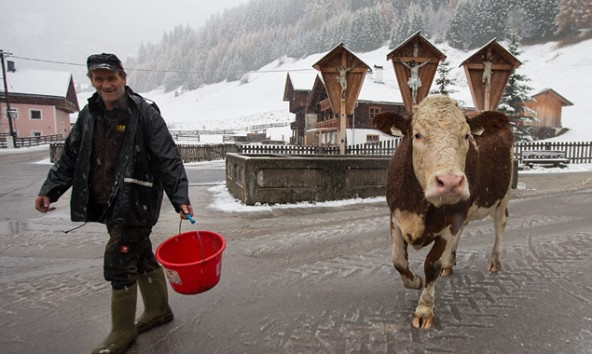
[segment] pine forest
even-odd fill
[[[191,90],[215,82],[240,80],[244,74],[285,56],[296,58],[327,51],[342,42],[353,52],[367,52],[386,45],[393,49],[411,35],[418,31],[435,43],[448,42],[452,47],[469,50],[477,48],[494,38],[501,41],[517,36],[524,45],[569,38],[592,26],[592,2],[588,0],[335,0],[253,0],[247,3],[211,17],[202,28],[196,29],[180,25],[165,33],[159,43],[142,43],[135,57],[126,59],[126,66],[135,69],[130,75],[129,81],[140,93],[152,90],[163,84],[166,91],[178,89]]]

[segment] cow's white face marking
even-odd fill
[[[431,99],[424,100],[421,104],[415,107],[412,125],[413,153],[413,163],[415,174],[424,192],[427,201],[437,207],[446,204],[453,204],[469,198],[469,189],[464,170],[469,145],[473,139],[468,125],[461,109],[448,98],[435,96]]]

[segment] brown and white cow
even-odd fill
[[[410,119],[388,112],[377,115],[373,123],[382,131],[390,135],[403,137],[391,162],[387,184],[387,200],[391,213],[392,255],[394,266],[400,274],[404,287],[422,290],[412,323],[415,328],[429,328],[433,325],[435,282],[439,275],[450,275],[456,258],[456,250],[463,227],[470,221],[492,215],[495,231],[495,240],[488,264],[489,271],[496,272],[501,269],[502,240],[508,214],[507,210],[512,172],[513,138],[509,121],[505,115],[497,112],[484,112],[473,118],[467,118],[454,100],[444,96],[429,96],[414,108]],[[419,249],[434,243],[424,263],[425,285],[421,278],[409,270],[407,246]]]

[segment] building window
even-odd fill
[[[40,137],[42,136],[42,132],[40,131],[32,131],[31,134],[32,132],[31,136],[34,137]]]
[[[371,144],[375,144],[379,142],[379,135],[369,134],[367,135],[366,136],[366,143]]]
[[[369,107],[369,115],[371,122],[374,118],[374,117],[380,113],[380,108],[375,107],[371,107],[370,109]]]
[[[42,114],[41,110],[38,110],[33,109],[29,110],[30,115],[30,119],[42,119]]]

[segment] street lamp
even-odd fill
[[[17,148],[16,137],[16,129],[15,120],[18,116],[18,112],[17,110],[12,108],[7,108],[9,109],[6,109],[7,118],[9,122],[10,130],[10,139],[8,139],[12,141],[7,141],[7,146],[8,148],[11,144],[14,148]]]
[[[17,136],[16,120],[18,117],[18,110],[13,108],[9,108],[11,109],[7,109],[7,112],[8,118],[11,123],[13,130],[11,133],[14,138],[18,137]]]
[[[14,121],[17,117],[18,112],[17,111],[16,109],[12,108],[11,109],[7,109],[7,112],[8,118]]]

